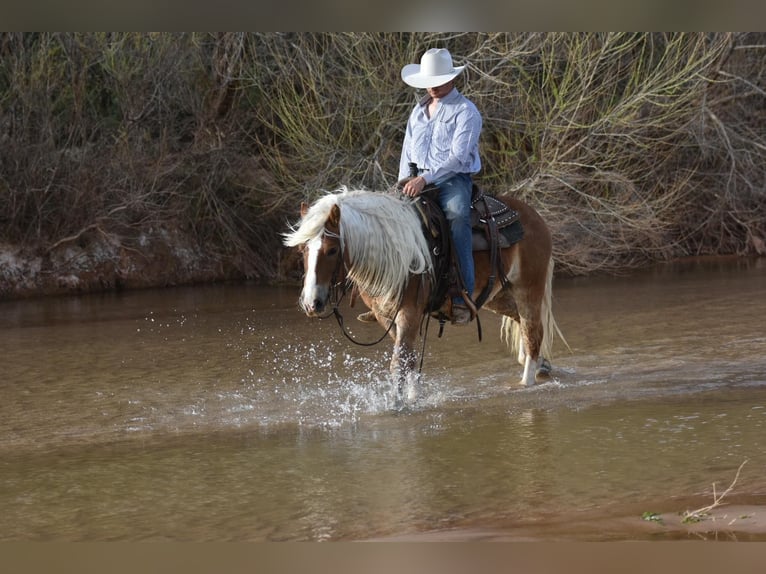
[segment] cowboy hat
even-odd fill
[[[451,56],[448,50],[439,48],[431,48],[424,53],[419,64],[409,64],[404,66],[401,71],[402,80],[409,85],[418,88],[430,88],[440,86],[450,81],[456,77],[464,70],[465,66],[454,67]]]

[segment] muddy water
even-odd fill
[[[521,372],[498,338],[499,319],[483,313],[484,340],[478,343],[475,328],[447,328],[441,340],[430,326],[420,397],[407,409],[398,409],[384,372],[390,350],[387,344],[365,349],[348,343],[332,320],[308,320],[296,309],[297,289],[233,285],[1,303],[0,308],[0,509],[0,540],[339,540],[402,537],[454,532],[457,539],[506,532],[511,539],[623,539],[655,536],[639,524],[642,511],[680,511],[711,503],[713,481],[722,491],[747,459],[731,501],[747,504],[766,504],[766,261],[680,263],[618,278],[559,279],[555,285],[555,310],[572,352],[559,345],[552,380],[527,390],[516,386]],[[355,336],[367,341],[381,332],[351,320],[356,310],[344,310]]]

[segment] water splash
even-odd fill
[[[255,347],[241,348],[241,366],[234,380],[217,382],[217,392],[206,399],[202,409],[195,403],[196,410],[185,414],[217,418],[222,425],[270,427],[287,424],[301,427],[334,429],[357,424],[366,417],[433,408],[460,397],[464,392],[461,388],[450,389],[448,379],[441,377],[421,377],[405,386],[403,399],[387,370],[390,357],[386,351],[375,350],[362,354],[349,352],[342,342],[326,341],[319,343],[287,342],[274,336],[261,339]]]

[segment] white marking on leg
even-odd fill
[[[526,357],[523,375],[521,383],[526,387],[532,387],[535,383],[535,375],[537,368],[537,361],[533,360],[528,354]]]

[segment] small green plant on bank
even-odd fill
[[[664,521],[661,515],[657,513],[649,511],[647,511],[642,514],[642,520],[646,521],[653,522],[660,524],[664,524]]]
[[[710,517],[711,511],[723,504],[723,500],[733,489],[740,475],[742,469],[748,461],[746,458],[739,467],[733,481],[726,490],[719,495],[716,491],[716,484],[713,482],[713,503],[695,510],[688,510],[680,513],[682,524],[691,524],[700,522]],[[646,511],[641,516],[642,520],[649,522],[653,522],[657,524],[664,525],[664,520],[661,514],[650,511]],[[748,515],[740,516],[741,519],[748,518]]]

